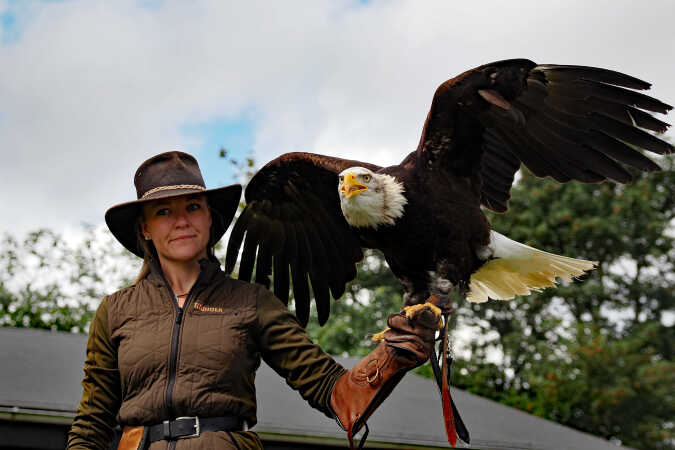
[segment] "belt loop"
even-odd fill
[[[170,422],[169,420],[165,420],[162,424],[163,424],[163,435],[164,439],[168,440],[171,439],[171,431]]]

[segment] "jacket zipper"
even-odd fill
[[[174,323],[172,334],[172,338],[170,350],[169,373],[167,388],[165,395],[165,400],[169,412],[170,418],[175,418],[175,413],[172,398],[173,389],[175,384],[176,373],[178,354],[178,347],[184,310],[176,305],[178,309]]]
[[[172,397],[175,384],[177,366],[178,362],[178,347],[180,339],[180,335],[182,328],[183,318],[185,309],[189,307],[190,302],[193,296],[193,293],[202,275],[203,270],[200,270],[200,274],[190,290],[182,308],[178,304],[177,300],[166,278],[162,275],[176,311],[176,316],[173,327],[172,334],[172,338],[170,350],[169,373],[167,388],[165,392],[165,400],[169,414],[169,419],[173,420],[176,415],[174,408]],[[176,441],[169,441],[169,450],[175,449]]]
[[[178,354],[178,346],[182,324],[183,313],[184,309],[187,305],[187,299],[182,308],[179,307],[174,297],[174,302],[177,309],[176,320],[175,318],[172,334],[172,338],[170,354],[169,371],[169,375],[165,399],[169,415],[169,421],[176,417],[172,400],[172,396],[175,383]],[[168,450],[174,450],[178,441],[173,440],[168,442]]]

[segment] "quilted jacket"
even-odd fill
[[[262,358],[315,408],[330,416],[329,402],[334,383],[345,370],[309,339],[291,312],[264,287],[234,280],[225,275],[217,262],[202,260],[200,274],[181,310],[160,270],[155,269],[144,279],[103,299],[91,324],[84,371],[83,395],[68,438],[68,449],[108,449],[115,425],[153,425],[168,419],[183,416],[209,417],[238,414],[251,428],[256,422],[255,373]],[[261,448],[257,434],[250,431],[232,433],[204,432],[200,437],[170,442],[155,442],[149,449]]]

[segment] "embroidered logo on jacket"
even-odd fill
[[[207,312],[220,312],[220,313],[224,312],[222,308],[220,307],[207,306],[198,302],[195,302],[194,307],[196,309],[200,311]]]

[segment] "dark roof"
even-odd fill
[[[0,418],[13,412],[15,420],[24,414],[57,415],[68,421],[73,416],[81,395],[81,384],[86,336],[67,333],[28,329],[0,328],[0,354],[3,360],[0,370]],[[577,431],[457,389],[452,389],[452,394],[472,437],[471,449],[551,449],[616,450],[622,448],[602,439]],[[408,375],[369,420],[370,434],[367,442],[395,443],[448,448],[442,424],[442,416],[438,391],[432,381],[416,375]],[[345,433],[330,419],[308,406],[301,397],[287,386],[284,380],[263,363],[257,374],[258,408],[259,424],[253,429],[261,434],[306,442],[314,437],[327,442],[345,439]],[[335,358],[346,367],[350,367],[358,360],[354,358]]]
[[[3,362],[0,368],[0,407],[14,407],[55,412],[63,412],[67,415],[73,415],[82,394],[81,381],[84,375],[83,368],[84,355],[87,339],[84,335],[43,330],[0,327],[0,352]]]

